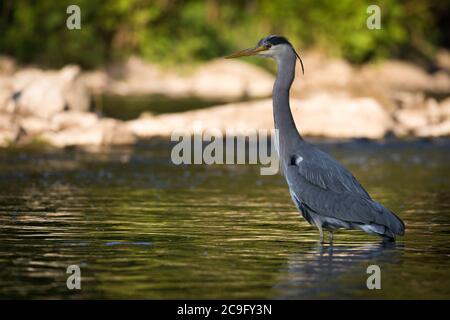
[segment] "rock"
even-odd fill
[[[192,86],[191,92],[196,96],[207,98],[218,98],[237,99],[243,97],[266,97],[271,95],[275,78],[269,73],[262,69],[241,61],[235,60],[228,60],[220,59],[208,63],[201,66],[197,72],[190,79],[186,79]]]
[[[105,118],[106,119],[101,119],[100,124],[103,133],[102,144],[105,145],[127,145],[132,144],[136,142],[136,137],[134,133],[128,128],[124,122],[113,119],[109,119]]]
[[[67,66],[61,70],[45,71],[34,68],[26,68],[13,73],[16,67],[13,61],[0,56],[0,146],[16,143],[25,143],[35,137],[44,139],[56,146],[133,144],[137,137],[170,136],[174,131],[184,130],[193,133],[206,129],[225,131],[232,130],[236,134],[247,134],[248,130],[273,129],[272,99],[254,100],[250,102],[234,103],[189,112],[142,116],[138,119],[126,122],[100,117],[88,111],[91,97],[98,98],[105,92],[119,94],[161,94],[169,96],[194,96],[207,99],[225,99],[231,101],[245,97],[250,98],[271,96],[274,78],[270,73],[242,61],[218,59],[204,64],[191,72],[168,71],[136,57],[132,57],[121,67],[82,73],[77,66]],[[361,137],[378,139],[393,131],[400,136],[411,135],[425,137],[450,136],[450,97],[439,103],[434,99],[426,98],[431,92],[440,97],[450,92],[450,77],[447,67],[448,51],[438,53],[437,60],[441,70],[432,74],[410,63],[393,61],[356,68],[341,59],[330,59],[316,53],[301,53],[306,68],[305,75],[299,73],[301,65],[297,65],[297,79],[293,87],[292,112],[302,134],[308,136],[320,136],[332,138],[348,138]]]
[[[41,138],[52,145],[57,147],[76,146],[98,146],[102,144],[103,136],[102,129],[98,126],[87,128],[69,128],[58,132],[48,131],[41,135]]]
[[[12,75],[16,69],[16,65],[15,61],[12,57],[1,55],[0,56],[0,74],[3,75]]]
[[[359,81],[368,85],[380,85],[392,91],[409,91],[413,92],[422,91],[441,93],[450,92],[450,76],[444,72],[438,72],[434,74],[429,74],[424,70],[418,66],[411,63],[401,61],[391,60],[378,65],[366,65],[361,69]]]
[[[99,118],[95,113],[79,111],[65,111],[67,112],[62,112],[55,115],[51,118],[50,123],[49,129],[53,131],[58,131],[75,128],[91,128],[99,124]]]
[[[436,55],[436,61],[438,66],[448,72],[450,72],[450,51],[445,49],[439,49]]]
[[[80,76],[80,82],[84,84],[84,85],[91,94],[103,94],[107,89],[109,80],[108,75],[105,71],[101,70],[95,70],[97,71],[93,71],[83,72]]]
[[[12,79],[0,77],[0,146],[8,145],[12,141],[19,143],[27,143],[33,138],[41,138],[53,145],[59,147],[74,145],[91,145],[130,144],[135,142],[135,136],[124,122],[112,119],[101,119],[95,114],[87,111],[89,103],[89,96],[84,82],[86,78],[79,80],[78,75],[79,71],[78,67],[67,67],[59,71],[42,71],[38,69],[24,69],[15,74]],[[95,88],[93,80],[90,84],[94,90],[102,90],[102,88]],[[12,98],[15,92],[21,92],[17,99]],[[91,80],[98,76],[91,76]]]
[[[153,64],[147,62],[137,57],[131,56],[124,65],[118,66],[113,66],[110,71],[112,77],[108,92],[112,94],[125,95],[154,94],[159,94],[163,93],[167,84],[167,77],[159,67]]]
[[[303,75],[300,63],[297,63],[296,70],[296,79],[298,79],[294,84],[293,89],[303,91],[315,91],[320,90],[322,91],[326,88],[332,88],[347,89],[353,80],[355,72],[353,68],[349,63],[342,59],[333,58],[329,58],[317,52],[307,52],[303,54],[299,53],[305,65],[305,72]]]
[[[441,101],[440,105],[441,115],[447,119],[450,119],[450,97],[449,97]]]
[[[399,109],[394,114],[394,118],[397,122],[395,129],[395,133],[400,136],[412,135],[424,137],[427,136],[433,137],[440,136],[446,136],[450,135],[449,125],[450,117],[450,97],[438,104],[434,98],[429,98],[421,105],[417,105],[414,107]]]
[[[156,116],[147,116],[127,122],[129,127],[138,137],[165,136],[169,136],[175,131],[180,131],[193,133],[197,130],[210,129],[219,130],[223,132],[227,129],[242,133],[249,129],[266,128],[270,129],[273,125],[272,114],[272,103],[270,99],[259,100],[259,101],[240,103],[234,103],[212,107],[207,109],[197,110],[179,113],[164,114]]]
[[[6,147],[12,143],[15,139],[16,138],[16,134],[10,130],[0,129],[0,147]]]
[[[416,109],[403,109],[395,112],[394,117],[398,123],[395,127],[395,131],[396,135],[401,136],[405,136],[412,133],[419,128],[424,127],[428,125],[428,121],[426,113],[424,110]]]
[[[40,136],[51,144],[58,147],[75,146],[89,146],[114,145],[133,144],[136,140],[135,136],[127,127],[124,122],[118,120],[105,118],[99,120],[95,115],[87,113],[69,114],[62,116],[59,115],[52,119],[52,129],[55,131],[47,131]]]
[[[18,120],[19,124],[19,126],[22,130],[24,135],[31,136],[35,136],[41,133],[46,132],[49,128],[49,122],[45,119],[39,117],[29,116],[27,117],[22,117]]]
[[[428,90],[430,86],[430,78],[424,70],[417,66],[406,62],[393,60],[391,61],[387,61],[378,65],[368,65],[363,68],[361,75],[364,79],[363,81],[374,82],[374,81],[379,82],[383,85],[396,90],[413,91]]]
[[[405,109],[422,108],[425,104],[425,95],[421,92],[414,93],[403,91],[396,91],[390,95],[390,97],[394,102],[398,109]]]
[[[0,112],[4,112],[11,113],[14,109],[14,103],[12,99],[13,93],[12,85],[10,80],[9,77],[0,77]]]
[[[43,71],[36,69],[25,69],[16,73],[13,78],[13,89],[15,93],[19,93],[15,108],[15,112],[23,115],[34,115],[44,118],[48,118],[66,109],[73,110],[86,110],[89,108],[90,98],[86,89],[82,83],[76,80],[79,73],[79,67],[75,66],[67,66],[59,71]]]
[[[242,133],[249,129],[266,128],[271,128],[273,121],[271,117],[272,113],[271,109],[272,103],[270,99],[265,99],[254,102],[234,103],[212,107],[207,109],[197,110],[179,113],[164,114],[156,116],[147,116],[127,122],[129,127],[138,137],[169,136],[175,131],[180,131],[191,133],[205,129],[217,129],[223,132],[227,129]]]
[[[65,101],[65,106],[63,106],[69,110],[85,111],[89,110],[90,104],[90,96],[87,89],[82,81],[78,81],[74,78],[65,80],[65,83],[63,87],[62,93]]]
[[[424,127],[418,128],[416,132],[414,133],[418,136],[423,137],[435,137],[450,136],[450,120],[445,120],[445,121],[435,124]]]
[[[4,147],[7,146],[12,143],[15,142],[19,134],[19,128],[15,122],[12,115],[3,113],[0,113],[0,147]]]
[[[432,75],[432,80],[431,92],[442,94],[442,93],[449,94],[450,92],[450,76],[448,72],[443,71],[439,71]]]
[[[264,97],[270,95],[273,87],[274,77],[269,73],[259,68],[244,62],[229,60],[216,60],[202,65],[193,72],[186,74],[182,74],[163,70],[154,65],[132,56],[124,66],[122,71],[114,71],[122,77],[112,81],[109,89],[109,93],[124,95],[147,94],[158,94],[177,97],[182,96],[195,96],[208,99],[236,99],[244,97]]]
[[[146,138],[158,136],[170,136],[170,135],[174,128],[165,126],[165,123],[158,121],[159,116],[157,117],[148,115],[138,119],[127,121],[126,125],[131,132],[140,138]]]
[[[358,137],[365,138],[378,139],[383,138],[392,127],[392,122],[389,115],[382,106],[382,105],[372,98],[366,97],[361,98],[337,97],[327,94],[317,94],[306,100],[302,101],[297,100],[292,104],[294,117],[301,132],[305,135],[320,136],[334,138],[353,138]]]
[[[389,115],[376,100],[369,98],[338,98],[324,94],[320,94],[305,100],[292,99],[291,105],[296,122],[303,135],[343,138],[363,137],[370,138],[382,138],[391,129],[392,125]],[[237,103],[224,105],[202,110],[156,116],[149,116],[128,122],[129,129],[140,137],[146,137],[158,135],[167,136],[178,130],[183,130],[192,133],[199,129],[211,129],[223,131],[232,130],[237,133],[244,133],[249,130],[266,129],[273,129],[272,102],[270,98],[253,102]]]

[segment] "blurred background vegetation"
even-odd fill
[[[68,63],[76,63],[85,68],[93,68],[137,54],[149,60],[168,65],[204,61],[253,44],[263,36],[274,33],[286,35],[299,48],[315,48],[332,55],[343,57],[352,62],[358,63],[390,57],[394,57],[426,61],[431,58],[436,47],[449,47],[449,9],[446,1],[415,0],[407,1],[384,0],[380,1],[366,0],[290,0],[280,1],[266,0],[228,1],[210,0],[206,1],[190,0],[107,0],[100,1],[83,0],[1,0],[0,5],[0,53],[10,55],[24,63],[36,63],[46,67],[59,67]],[[382,30],[366,31],[367,6],[372,4],[380,5],[382,15]],[[66,27],[66,7],[71,4],[80,5],[82,30],[69,31]]]

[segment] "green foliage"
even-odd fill
[[[381,30],[370,30],[366,28],[367,8],[374,0],[290,0],[278,1],[268,0],[226,1],[210,0],[206,1],[194,0],[105,0],[101,1],[81,0],[13,0],[0,1],[0,52],[12,55],[22,62],[34,62],[49,66],[56,67],[69,63],[76,63],[88,68],[96,67],[112,60],[122,59],[132,54],[138,54],[153,61],[170,64],[202,61],[223,55],[232,50],[251,45],[260,38],[271,33],[287,35],[298,48],[315,47],[331,54],[342,56],[354,62],[393,56],[404,56],[413,50],[428,52],[435,44],[439,44],[439,30],[436,25],[436,20],[441,18],[430,1],[422,0],[401,1],[381,0],[376,2],[381,8]],[[81,7],[81,30],[67,30],[66,25],[66,7],[72,3]]]

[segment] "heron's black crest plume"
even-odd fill
[[[302,60],[297,52],[293,46],[288,39],[282,36],[272,35],[270,35],[258,41],[258,45],[268,45],[266,44],[273,45],[286,44],[290,46],[293,50],[299,60],[301,64],[302,70],[302,74],[304,74],[304,66]]]
[[[271,45],[286,44],[292,46],[292,45],[288,40],[287,38],[280,36],[274,35],[270,35],[264,38],[259,41],[258,45],[271,44]]]
[[[294,48],[292,46],[292,48],[294,51],[301,64],[302,70],[302,74],[304,74],[304,66],[302,60]]]

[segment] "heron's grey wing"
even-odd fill
[[[321,216],[334,218],[348,222],[364,224],[371,224],[373,223],[386,226],[396,234],[403,234],[404,226],[402,221],[389,210],[380,204],[370,198],[366,191],[360,185],[350,172],[341,166],[336,166],[335,163],[329,163],[330,168],[324,168],[319,164],[304,160],[300,161],[297,157],[287,168],[286,173],[287,181],[294,198],[303,206]]]
[[[349,192],[358,194],[363,197],[370,199],[371,198],[367,192],[352,174],[338,162],[326,153],[310,145],[311,148],[305,158],[304,160],[301,155],[295,156],[291,160],[291,164],[295,164],[298,168],[299,173],[307,180],[311,183],[317,185],[322,188],[340,193]]]

